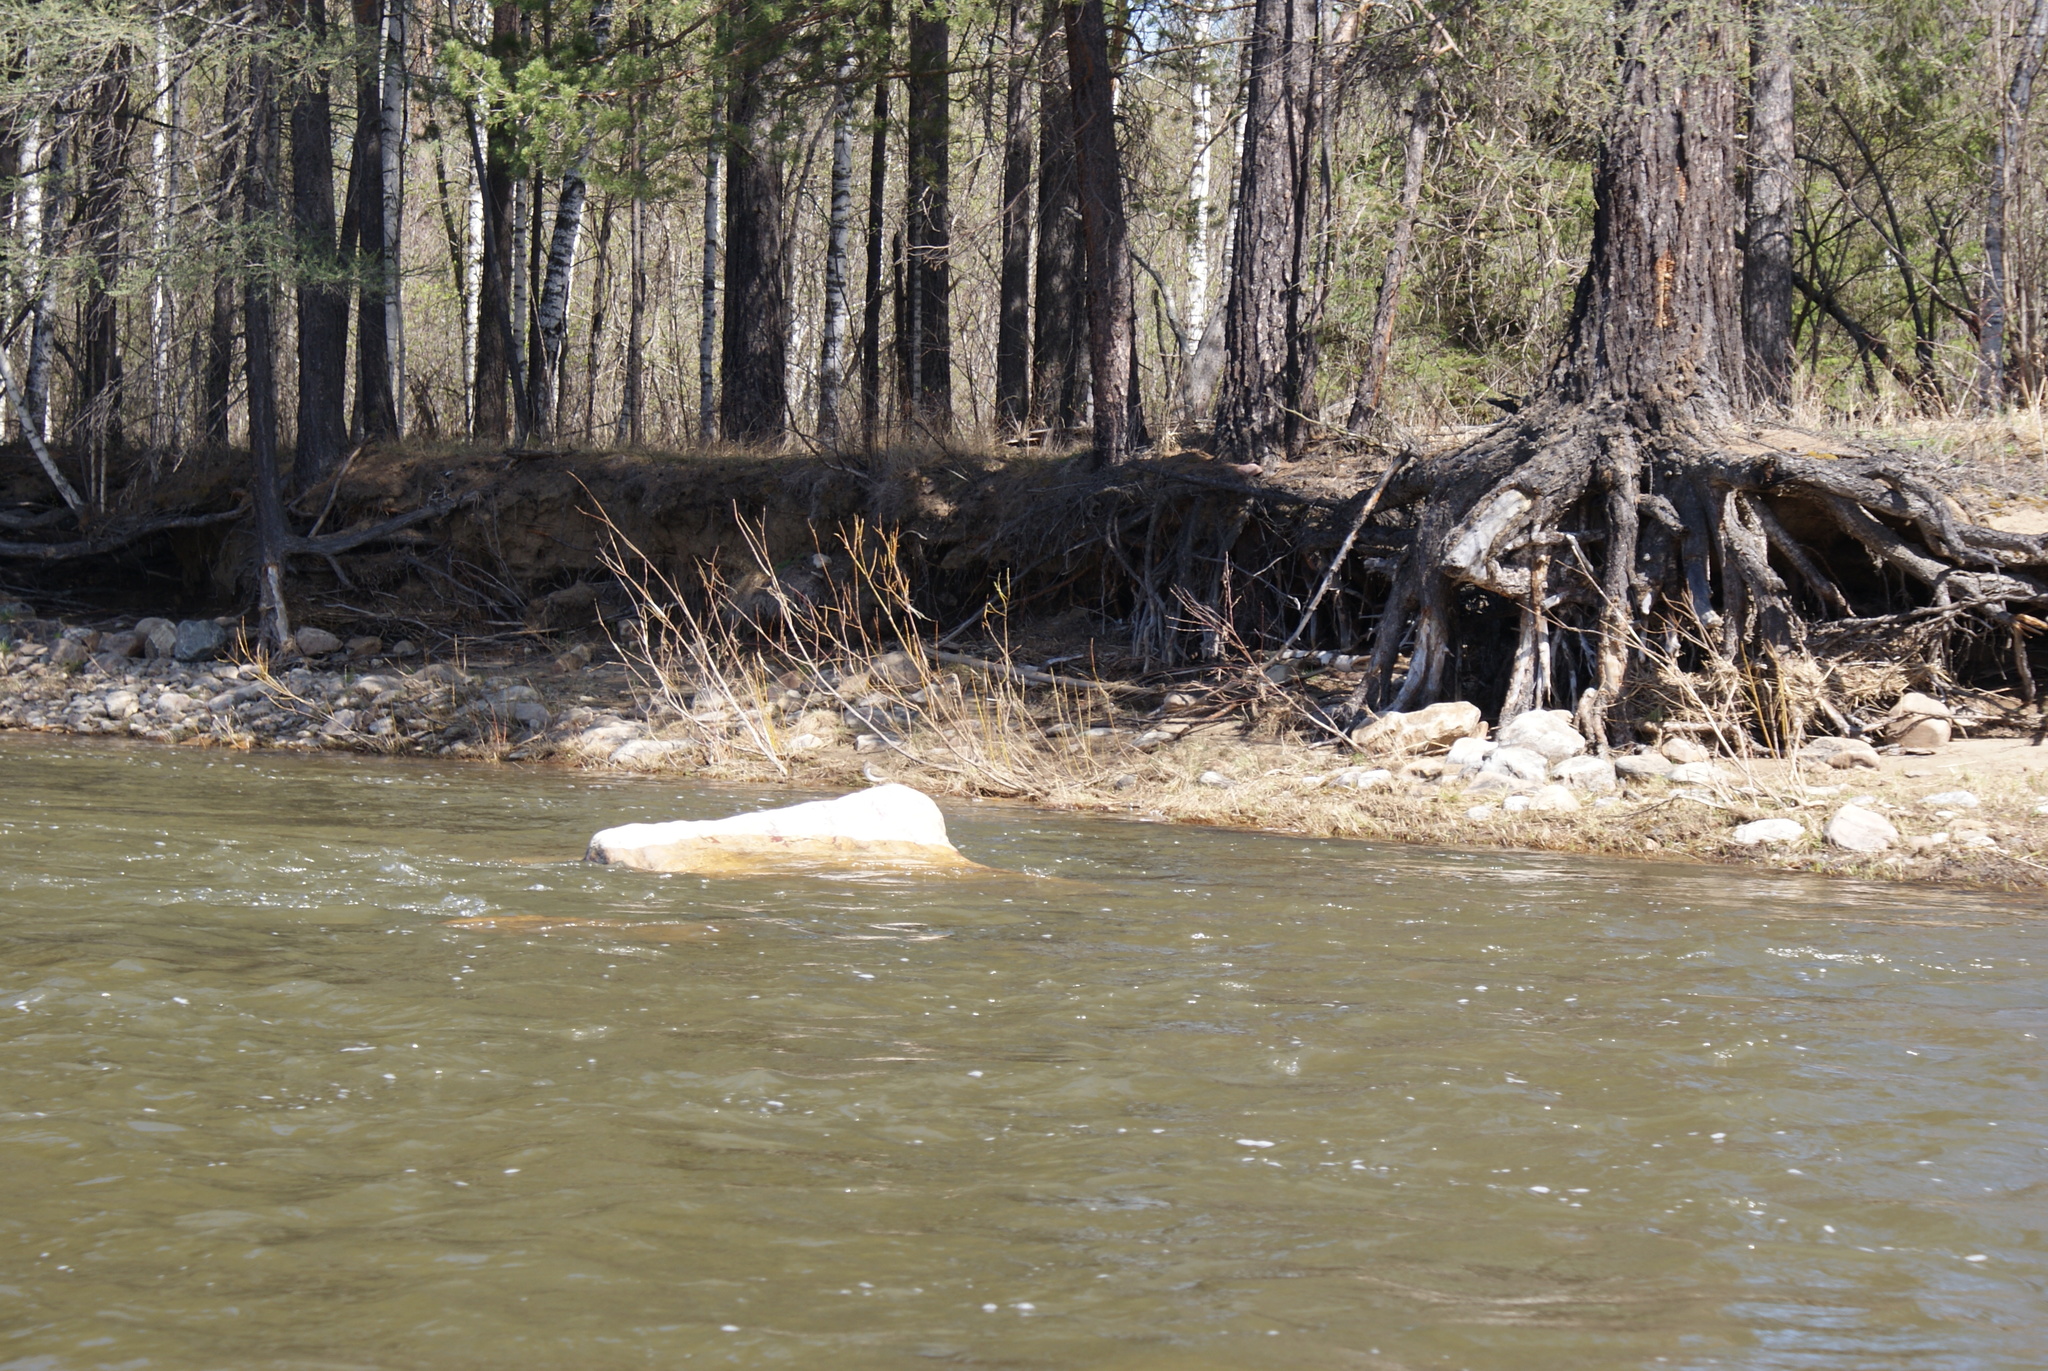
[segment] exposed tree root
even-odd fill
[[[1366,675],[1350,702],[1357,712],[1412,708],[1444,697],[1456,644],[1472,635],[1457,622],[1472,591],[1517,606],[1520,626],[1500,715],[1541,707],[1575,707],[1601,733],[1649,655],[1743,661],[1772,671],[1817,649],[1906,637],[1938,657],[1946,636],[1974,620],[2018,641],[2015,611],[2048,602],[2048,583],[2026,571],[2048,566],[2045,540],[1977,527],[1908,455],[1871,446],[1823,455],[1824,439],[1796,451],[1788,433],[1754,434],[1682,420],[1646,428],[1636,413],[1550,401],[1523,412],[1457,453],[1420,463],[1386,493],[1386,512],[1407,511],[1413,531],[1376,629]],[[1816,544],[1845,542],[1861,551],[1864,567],[1848,566]]]

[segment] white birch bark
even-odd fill
[[[852,208],[852,101],[854,65],[850,56],[841,65],[835,98],[827,249],[825,262],[823,335],[818,376],[818,438],[828,450],[837,448],[840,435],[840,399],[843,387],[848,316],[847,281],[847,251]]]
[[[1212,109],[1213,91],[1205,61],[1196,67],[1192,92],[1192,135],[1196,151],[1188,192],[1190,223],[1187,246],[1187,294],[1183,310],[1185,359],[1191,360],[1199,344],[1206,323],[1210,283],[1210,260],[1208,250],[1208,232],[1211,216],[1212,174]]]
[[[156,124],[152,134],[151,241],[153,262],[149,302],[149,374],[151,397],[148,438],[152,451],[159,453],[179,447],[178,408],[173,398],[171,353],[174,328],[174,298],[166,275],[172,250],[176,188],[175,138],[179,120],[179,87],[166,20],[158,17],[155,38]]]
[[[587,185],[582,173],[594,145],[594,135],[586,134],[582,147],[561,180],[536,319],[542,355],[540,392],[529,400],[540,430],[553,431],[554,417],[562,399],[562,360],[565,350],[575,254],[587,197]],[[609,46],[612,15],[611,0],[596,0],[587,23],[594,47],[601,58]]]

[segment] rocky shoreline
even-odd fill
[[[1477,706],[1456,701],[1378,720],[1338,746],[1251,740],[1172,717],[1185,697],[1167,693],[1158,707],[1036,727],[1011,742],[1047,758],[1049,783],[1025,797],[1042,804],[1191,822],[1395,841],[1716,860],[1870,877],[2048,889],[2048,753],[2014,737],[1953,739],[1949,706],[1908,693],[1867,737],[1815,739],[1793,760],[1726,757],[1681,732],[1629,754],[1594,756],[1566,711],[1531,711],[1490,737]],[[154,620],[103,630],[0,613],[0,729],[140,739],[162,744],[568,764],[830,789],[892,779],[955,796],[997,795],[912,736],[919,681],[888,678],[903,665],[882,660],[834,680],[780,681],[757,709],[707,698],[677,703],[597,644],[427,663],[412,645],[299,629],[293,653],[238,660],[239,625],[231,620]],[[774,736],[773,756],[719,744],[752,731]]]

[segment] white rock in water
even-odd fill
[[[1971,792],[1964,789],[1934,794],[1924,798],[1921,803],[1929,808],[1970,809],[1979,807],[1981,801]],[[110,703],[114,697],[110,696]]]
[[[1900,836],[1896,828],[1880,814],[1851,803],[1840,808],[1829,821],[1825,830],[1826,839],[1836,846],[1859,853],[1876,853],[1886,851],[1899,841]]]
[[[835,799],[712,820],[628,825],[599,832],[591,840],[586,859],[645,871],[708,874],[751,872],[794,862],[860,867],[868,865],[940,867],[974,866],[951,845],[939,807],[921,792],[893,782]]]
[[[1610,794],[1618,788],[1618,783],[1615,765],[1605,757],[1583,756],[1568,759],[1558,764],[1553,770],[1557,780],[1575,790],[1598,795]]]
[[[1732,841],[1742,846],[1773,845],[1800,841],[1807,835],[1804,827],[1797,821],[1784,818],[1769,818],[1745,823],[1736,827],[1731,834]]]
[[[1480,767],[1497,747],[1496,743],[1478,737],[1462,737],[1452,743],[1447,754],[1447,760],[1454,768]]]
[[[1353,746],[1366,753],[1393,754],[1435,749],[1449,745],[1458,739],[1483,737],[1486,727],[1479,707],[1468,702],[1454,701],[1434,704],[1418,711],[1386,714],[1353,730],[1349,736]]]
[[[1518,715],[1499,730],[1497,737],[1501,747],[1522,747],[1540,753],[1547,762],[1555,763],[1584,753],[1587,745],[1585,739],[1573,725],[1571,712],[1562,710],[1530,710]]]

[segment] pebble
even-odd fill
[[[311,626],[301,626],[293,636],[298,650],[306,656],[321,656],[341,650],[343,641],[336,635],[326,630]]]
[[[1710,761],[1698,761],[1676,765],[1669,773],[1667,779],[1675,784],[1690,785],[1706,785],[1719,784],[1734,779],[1732,773]]]
[[[1618,789],[1617,769],[1614,763],[1608,759],[1594,756],[1583,756],[1568,759],[1558,764],[1554,769],[1556,779],[1573,790],[1596,795],[1607,795]]]
[[[1665,758],[1677,765],[1705,762],[1711,757],[1710,751],[1699,743],[1683,736],[1676,736],[1664,740],[1657,749]]]
[[[1766,818],[1745,823],[1736,827],[1730,834],[1732,841],[1742,846],[1775,845],[1801,841],[1807,836],[1804,826],[1795,820],[1784,818]]]
[[[1613,766],[1618,774],[1635,779],[1662,779],[1668,777],[1674,765],[1668,758],[1657,752],[1647,752],[1643,754],[1613,758]]]
[[[1920,803],[1931,808],[1964,809],[1973,809],[1979,807],[1981,801],[1969,790],[1955,790],[1942,792],[1925,797]]]
[[[1220,788],[1227,788],[1236,784],[1233,780],[1219,772],[1212,770],[1208,770],[1201,773],[1198,779],[1198,783],[1205,786]]]
[[[1367,790],[1392,784],[1394,777],[1390,769],[1379,768],[1349,767],[1340,770],[1329,777],[1326,784],[1331,787]]]
[[[1883,816],[1856,804],[1847,804],[1837,810],[1826,825],[1825,836],[1831,844],[1849,851],[1861,853],[1876,853],[1888,850],[1900,841],[1898,830]]]

